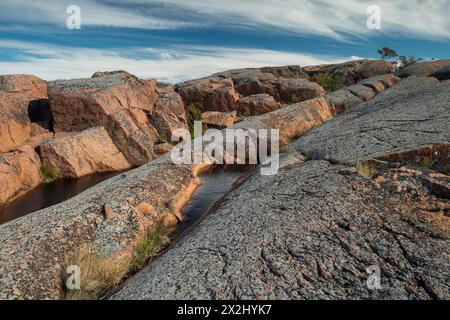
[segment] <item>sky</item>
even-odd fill
[[[154,78],[166,82],[178,82],[234,68],[257,67],[272,65],[310,65],[339,62],[363,58],[378,58],[377,49],[387,46],[402,54],[428,59],[450,58],[450,0],[221,0],[66,0],[0,0],[0,74],[28,73],[49,80],[90,77],[95,71],[126,70],[142,78]],[[368,12],[368,8],[375,4],[380,10],[380,29],[369,29],[366,24],[373,11]],[[67,21],[75,23],[73,5],[79,8],[80,29],[67,28]]]

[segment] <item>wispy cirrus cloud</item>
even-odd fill
[[[370,36],[375,32],[366,29],[367,11],[368,6],[374,4],[381,8],[383,28],[381,32],[390,33],[395,32],[403,35],[421,37],[450,38],[450,0],[334,0],[284,0],[275,2],[271,0],[207,0],[132,0],[128,1],[108,0],[38,0],[34,1],[24,0],[3,0],[0,4],[0,20],[26,24],[48,23],[63,26],[67,17],[65,9],[68,5],[75,4],[82,8],[82,24],[89,26],[107,26],[154,29],[171,29],[190,28],[203,26],[210,27],[222,26],[240,28],[275,28],[291,33],[317,35],[340,39],[348,35]]]
[[[172,82],[178,82],[234,68],[257,67],[272,65],[289,65],[293,64],[310,65],[339,62],[351,59],[353,57],[324,56],[320,57],[307,54],[258,49],[238,48],[233,49],[220,47],[182,46],[167,49],[151,48],[135,48],[108,50],[73,48],[15,41],[0,41],[0,48],[13,48],[22,54],[22,58],[14,61],[0,61],[0,68],[3,74],[16,73],[34,74],[47,80],[51,80],[63,78],[77,78],[88,77],[96,71],[123,69],[142,78],[155,78],[161,81]]]
[[[82,16],[82,24],[86,26],[122,27],[129,28],[162,29],[175,29],[199,26],[201,22],[191,21],[184,21],[147,14],[141,10],[137,3],[126,6],[119,6],[119,2],[117,3],[94,0],[2,0],[0,3],[0,21],[8,23],[12,25],[20,25],[24,30],[27,25],[32,27],[36,27],[40,25],[52,25],[64,28],[68,16],[67,11],[67,7],[71,5],[76,5],[81,8]]]

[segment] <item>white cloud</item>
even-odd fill
[[[45,22],[63,26],[67,17],[66,7],[71,4],[79,5],[82,10],[82,24],[87,25],[163,29],[185,28],[205,25],[213,26],[217,25],[246,26],[257,28],[280,28],[291,33],[321,35],[340,39],[343,33],[364,36],[377,35],[380,31],[366,29],[367,7],[374,4],[380,6],[382,15],[382,32],[423,37],[450,39],[450,0],[324,0],[284,0],[280,1],[266,0],[188,0],[131,0],[126,2],[115,0],[102,1],[84,0],[38,0],[34,1],[24,0],[1,0],[0,5],[0,21],[14,21],[20,24],[36,24]]]
[[[15,41],[0,41],[0,47],[14,48],[24,53],[45,54],[45,58],[41,57],[26,56],[20,61],[0,61],[0,70],[5,74],[23,73],[36,75],[47,80],[89,77],[96,71],[102,71],[123,69],[142,78],[155,78],[161,81],[176,82],[209,75],[213,73],[229,69],[275,65],[289,65],[293,64],[310,65],[339,62],[350,59],[350,57],[315,57],[305,54],[256,49],[245,49],[239,48],[235,49],[216,47],[181,47],[170,49],[141,48],[133,50],[140,58],[129,58],[132,49],[127,49],[126,57],[118,51],[61,47],[44,44],[41,45]],[[150,53],[147,57],[141,57],[144,52]]]

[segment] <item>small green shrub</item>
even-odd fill
[[[52,182],[58,178],[59,174],[59,173],[58,169],[55,168],[48,165],[43,164],[41,167],[41,171],[44,181],[44,183],[48,183]]]
[[[424,60],[421,58],[414,58],[416,57],[409,55],[411,56],[400,55],[399,58],[400,68],[404,68],[408,66],[412,65],[418,62]]]
[[[345,86],[344,80],[342,76],[338,75],[333,75],[329,73],[324,73],[322,74],[318,74],[313,77],[313,80],[324,88],[326,92],[332,92],[337,90]]]
[[[202,119],[202,113],[200,109],[194,104],[190,104],[187,109],[188,123],[189,132],[190,132],[192,138],[194,138],[194,122],[197,121],[201,121]],[[205,125],[204,124],[202,129],[203,133],[207,131],[207,126]]]

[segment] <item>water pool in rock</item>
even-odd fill
[[[67,200],[75,196],[93,186],[103,181],[113,177],[124,172],[114,172],[94,174],[76,179],[69,179],[56,181],[51,183],[43,184],[36,188],[28,192],[14,201],[4,208],[0,210],[0,224],[8,222],[34,212],[51,206]]]

